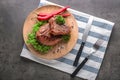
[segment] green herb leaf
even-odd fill
[[[65,19],[60,15],[57,15],[56,18],[56,23],[60,25],[63,25],[65,23]]]
[[[37,41],[36,37],[36,33],[43,24],[47,23],[47,21],[41,21],[37,22],[33,27],[33,30],[32,31],[28,36],[28,38],[27,43],[32,45],[33,46],[35,50],[42,52],[44,54],[50,50],[51,48],[51,46],[47,46],[42,44]]]
[[[63,34],[62,39],[64,42],[68,42],[70,38],[70,35],[64,35]]]

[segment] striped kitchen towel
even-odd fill
[[[84,48],[80,59],[79,61],[79,65],[85,57],[89,54],[90,49],[99,37],[102,36],[102,38],[104,41],[102,45],[101,45],[99,50],[94,54],[93,54],[84,66],[79,72],[76,76],[78,76],[78,77],[90,80],[95,80],[100,68],[102,62],[104,57],[108,42],[114,25],[114,23],[100,18],[98,18],[94,16],[93,15],[94,18],[94,19],[92,23],[92,26],[90,31]],[[92,16],[92,15],[89,15],[72,9],[68,9],[74,16],[76,19],[78,24],[79,30],[79,36],[76,44],[74,48],[65,56],[61,58],[54,60],[48,60],[40,59],[39,57],[39,59],[31,54],[29,50],[27,49],[25,45],[24,46],[20,56],[23,57],[27,58],[36,62],[49,66],[58,70],[63,71],[67,73],[71,73],[70,74],[74,71],[76,67],[73,66],[73,63],[75,59],[76,55],[81,44],[81,39],[87,23],[89,19],[90,16]],[[59,5],[45,0],[41,0],[40,5],[39,3],[39,7],[45,5],[50,4],[57,5]]]

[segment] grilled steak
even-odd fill
[[[53,16],[49,21],[50,22],[46,24],[40,27],[40,28],[36,33],[36,37],[39,42],[45,45],[49,45],[50,46],[55,45],[62,40],[61,35],[65,35],[70,33],[70,28],[68,26],[64,25],[60,25],[56,24],[55,19]]]
[[[41,28],[37,31],[37,35],[35,36],[43,36],[43,35],[47,37],[50,37],[50,28],[49,23],[48,23],[44,25],[40,27]]]
[[[36,37],[39,42],[45,45],[47,45],[51,46],[56,44],[62,40],[59,36],[55,36],[50,34],[51,30],[50,32],[50,27],[49,23],[48,23],[44,25],[40,27],[40,28],[36,33]]]
[[[65,35],[70,33],[70,28],[68,26],[64,25],[58,25],[56,22],[54,17],[52,17],[49,21],[50,26],[51,30],[51,34],[56,35]]]

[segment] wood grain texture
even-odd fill
[[[56,59],[61,57],[69,53],[70,49],[71,51],[72,49],[75,45],[77,41],[78,37],[78,27],[75,19],[72,14],[69,16],[65,18],[65,22],[66,22],[65,24],[70,27],[71,30],[70,35],[70,39],[67,43],[63,42],[61,42],[56,45],[50,50],[45,54],[44,54],[40,52],[35,50],[32,46],[32,45],[26,43],[28,39],[28,35],[32,30],[33,26],[36,22],[36,19],[32,19],[36,17],[36,14],[34,13],[46,13],[48,14],[56,11],[60,9],[61,9],[61,7],[53,5],[45,5],[47,6],[43,6],[32,11],[28,16],[25,21],[23,29],[23,34],[24,40],[28,48],[32,53],[33,54],[37,57],[39,58],[50,59],[48,60],[52,59]],[[69,13],[70,14],[68,11],[65,11],[65,13]],[[61,49],[60,48],[60,47],[65,47]]]

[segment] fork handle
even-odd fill
[[[76,75],[85,64],[88,60],[88,57],[86,57],[82,62],[75,70],[71,75],[71,76],[73,79]]]
[[[79,61],[79,59],[80,57],[85,44],[85,42],[82,42],[79,50],[76,56],[75,60],[73,64],[73,66],[77,66]]]

